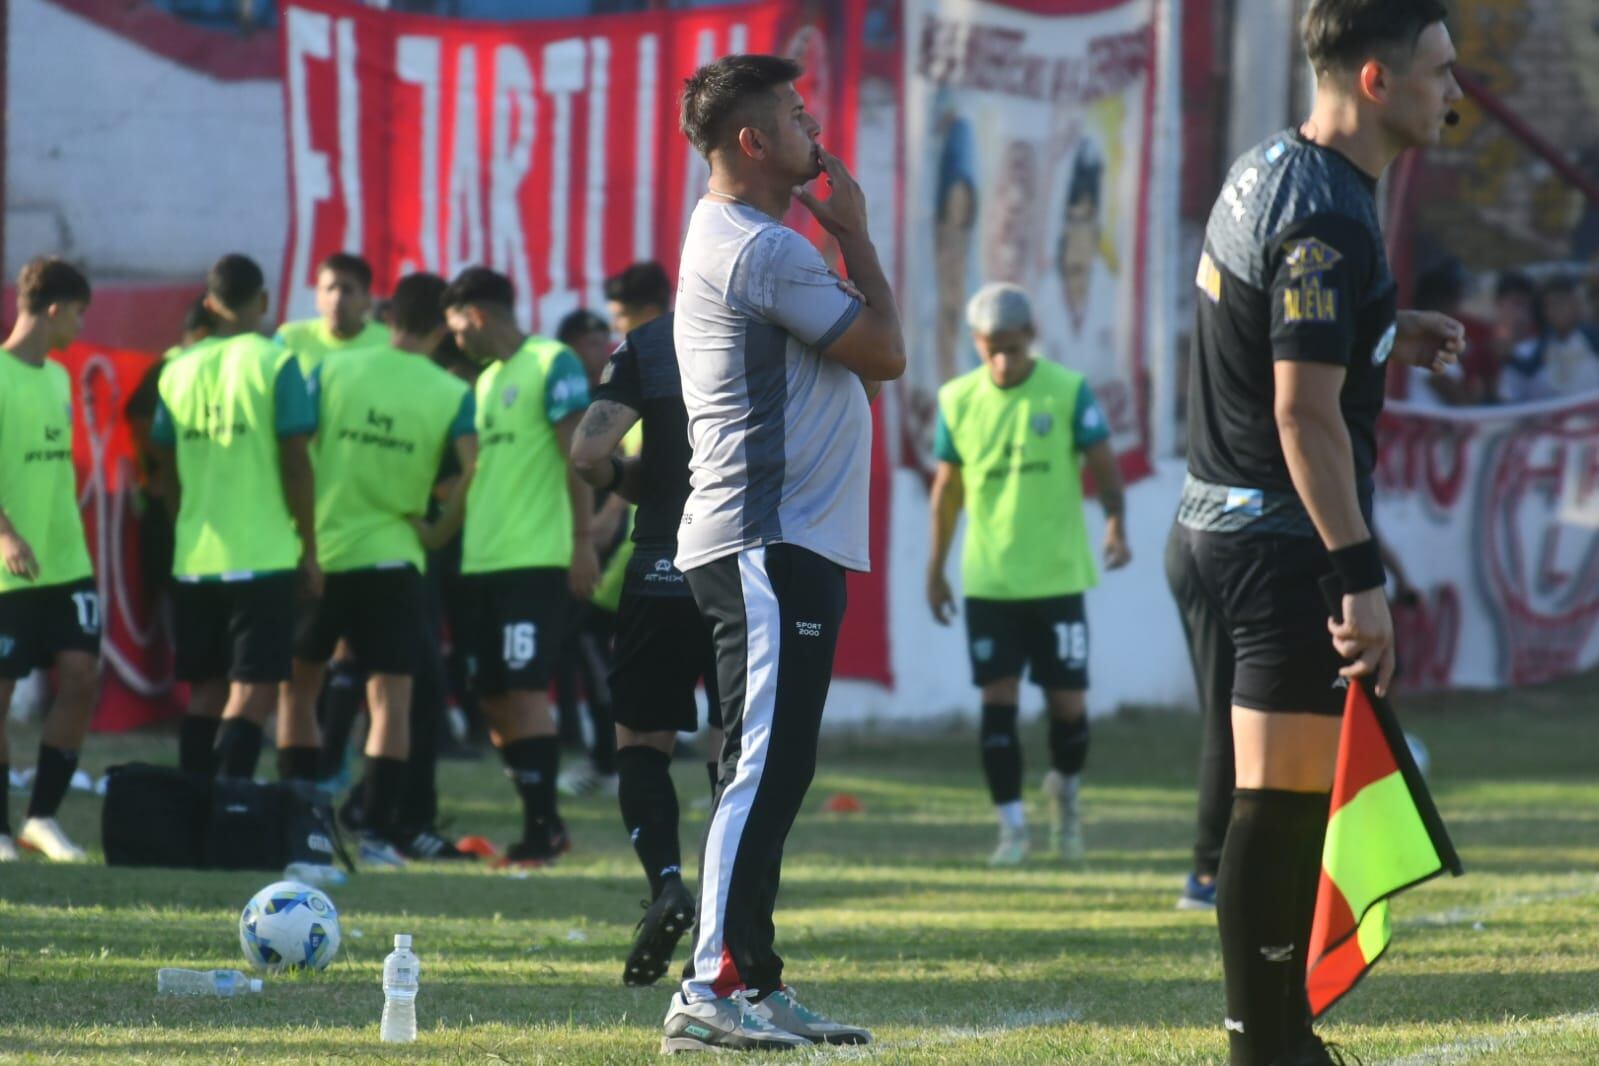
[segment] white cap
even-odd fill
[[[263,990],[263,980],[256,978],[254,978],[249,980],[250,991],[253,993],[257,993]]]
[[[395,948],[410,948],[412,943],[412,937],[408,934],[396,934],[393,942]]]
[[[966,307],[967,326],[974,332],[985,335],[1011,330],[1032,329],[1034,325],[1032,306],[1026,292],[1019,286],[1010,283],[994,282],[983,286],[971,298]]]

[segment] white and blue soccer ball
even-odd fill
[[[279,881],[261,889],[246,905],[240,917],[239,930],[241,948],[247,961],[254,967],[275,970],[306,967],[319,970],[325,968],[336,956],[342,940],[337,911],[330,898],[317,888],[295,881]]]

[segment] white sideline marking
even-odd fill
[[[1526,906],[1599,896],[1599,878],[1587,886],[1558,891],[1505,897],[1475,906],[1459,907],[1400,920],[1395,923],[1400,928],[1447,926],[1476,921],[1502,911],[1515,909]]]
[[[1482,1056],[1505,1050],[1551,1032],[1563,1032],[1590,1028],[1599,1033],[1599,1009],[1583,1012],[1533,1020],[1517,1026],[1513,1032],[1498,1036],[1475,1038],[1437,1046],[1412,1055],[1390,1061],[1389,1066],[1444,1066],[1448,1064],[1463,1063]]]

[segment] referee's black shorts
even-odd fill
[[[422,576],[413,567],[406,565],[325,574],[323,597],[303,607],[295,635],[295,657],[303,661],[326,662],[341,638],[347,640],[356,661],[366,670],[375,674],[415,676],[424,652],[426,617]]]
[[[703,679],[708,703],[707,724],[720,725],[715,651],[709,627],[686,588],[681,596],[655,596],[624,590],[617,613],[610,682],[616,723],[636,732],[693,732],[699,723],[696,690]]]
[[[1333,570],[1329,554],[1318,538],[1274,533],[1198,531],[1184,527],[1183,535],[1201,583],[1221,614],[1233,643],[1235,659],[1232,704],[1252,710],[1342,715],[1348,684],[1338,673],[1346,664],[1333,647],[1327,625],[1329,615],[1319,588],[1320,579]]]

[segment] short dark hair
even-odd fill
[[[202,292],[191,303],[184,316],[181,333],[209,332],[215,331],[218,324],[216,317],[206,302],[206,295]]]
[[[17,287],[18,308],[33,314],[42,313],[54,304],[74,302],[89,303],[91,298],[91,287],[86,277],[78,268],[58,257],[40,257],[30,260],[19,273]]]
[[[389,303],[388,321],[392,329],[417,337],[422,337],[440,328],[444,323],[442,299],[447,286],[443,278],[431,273],[420,272],[405,276],[396,285]]]
[[[371,291],[374,275],[372,267],[364,258],[350,252],[340,251],[332,253],[323,259],[318,266],[317,273],[330,272],[349,275],[359,282],[363,289]]]
[[[227,309],[238,310],[261,294],[265,286],[264,275],[259,265],[245,254],[233,253],[224,256],[213,265],[207,276],[207,292]]]
[[[1537,288],[1531,277],[1521,271],[1510,270],[1502,273],[1495,286],[1494,297],[1496,301],[1512,296],[1523,296],[1532,297],[1536,296]]]
[[[563,317],[557,327],[556,338],[563,344],[572,346],[577,339],[589,333],[601,332],[610,333],[610,325],[604,318],[588,308],[580,308]]]
[[[633,307],[653,305],[665,310],[669,304],[671,293],[671,281],[660,263],[652,260],[634,263],[604,282],[604,295],[606,300]]]
[[[1307,56],[1318,73],[1333,69],[1354,70],[1373,57],[1396,66],[1403,66],[1413,54],[1420,35],[1432,24],[1445,21],[1449,12],[1441,0],[1313,0],[1302,21],[1302,38]]]
[[[1540,297],[1545,297],[1551,295],[1565,295],[1578,293],[1580,289],[1579,281],[1575,276],[1565,273],[1559,273],[1546,278],[1540,288],[1539,293]]]
[[[509,278],[486,267],[474,266],[465,269],[446,287],[440,299],[440,305],[443,310],[477,304],[496,306],[508,311],[513,310],[515,302],[514,287]]]
[[[680,128],[695,149],[708,159],[712,151],[722,146],[743,127],[768,118],[771,90],[796,80],[803,74],[803,68],[796,62],[781,55],[730,55],[703,66],[685,80],[681,99]]]

